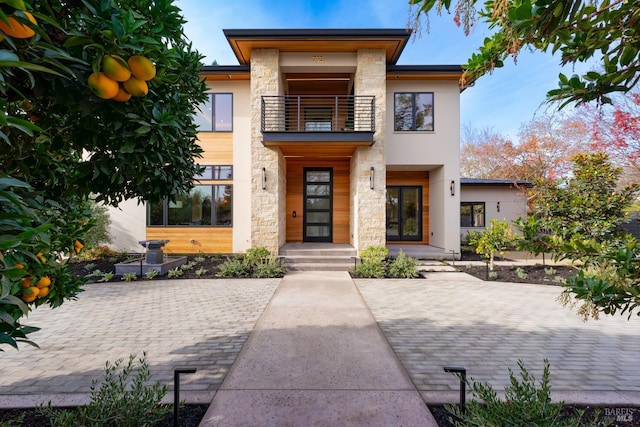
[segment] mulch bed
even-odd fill
[[[36,408],[21,408],[19,409],[0,409],[0,425],[20,427],[50,427],[51,424],[48,418],[40,414]],[[179,427],[198,427],[208,408],[208,405],[186,405],[180,408],[179,415]],[[157,423],[154,427],[170,427],[174,426],[173,407],[172,405],[169,412],[161,422]]]
[[[115,255],[111,257],[92,260],[75,261],[70,263],[71,269],[75,276],[80,277],[85,277],[95,271],[99,270],[104,273],[114,273],[114,276],[109,280],[101,280],[96,276],[90,281],[119,282],[123,280],[122,275],[115,275],[115,264],[126,261],[132,261],[142,259],[139,255]],[[219,265],[223,262],[230,258],[223,255],[187,255],[187,263],[192,262],[197,262],[196,266],[190,269],[184,270],[182,275],[173,279],[207,279],[220,278],[217,274],[219,270]],[[147,279],[143,276],[138,275],[135,281],[152,280],[173,280],[166,275],[161,276],[157,276],[153,279]],[[200,269],[207,271],[199,275],[195,273]],[[195,258],[202,258],[197,260]]]
[[[577,409],[583,410],[585,419],[590,419],[593,415],[595,410],[599,410],[598,424],[593,427],[600,426],[623,427],[637,427],[640,423],[640,408],[632,407],[609,407],[597,408],[590,406],[565,405],[563,413],[569,416],[575,414]],[[444,406],[430,406],[429,408],[439,427],[454,427],[454,424],[449,421],[450,414]]]
[[[570,266],[548,266],[538,265],[508,266],[498,265],[494,266],[493,276],[487,266],[468,266],[456,264],[456,267],[461,271],[483,280],[507,282],[554,285],[561,285],[566,278],[577,275],[578,270]]]

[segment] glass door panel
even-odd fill
[[[387,240],[392,241],[417,241],[422,240],[422,188],[418,186],[395,186],[391,187],[387,187],[386,195],[386,232]]]
[[[304,168],[304,198],[303,241],[308,242],[332,242],[332,169],[324,169]]]

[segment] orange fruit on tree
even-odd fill
[[[89,76],[88,81],[88,85],[91,90],[95,94],[99,97],[105,99],[110,99],[117,95],[119,88],[118,83],[114,80],[110,78],[103,72],[99,72],[97,73],[93,73]]]
[[[35,31],[28,26],[21,23],[12,15],[7,17],[8,23],[0,19],[0,30],[5,34],[15,38],[29,38],[35,35]],[[38,23],[31,13],[24,11],[22,12],[27,18],[27,19],[35,25]]]
[[[48,287],[44,287],[39,289],[39,294],[38,292],[37,298],[42,298],[46,297],[49,293],[50,292],[50,288]]]
[[[40,289],[36,287],[30,287],[23,290],[21,299],[25,302],[31,302],[35,300],[38,296],[40,292]]]
[[[21,279],[21,287],[23,288],[27,288],[31,287],[32,283],[32,277],[30,276],[26,276],[22,278]]]
[[[148,87],[147,82],[143,80],[133,76],[123,84],[124,89],[134,97],[141,97],[145,96],[148,92]]]
[[[79,253],[82,249],[84,246],[80,241],[76,240],[74,243],[74,249],[75,253]],[[120,96],[120,91],[123,91],[122,88],[119,88],[119,91],[115,98],[111,98],[114,99]],[[130,98],[130,95],[129,96]]]
[[[42,276],[36,283],[36,287],[41,288],[47,287],[51,285],[51,281],[49,277],[47,276]]]
[[[15,268],[22,269],[26,268],[25,267],[24,264],[20,263],[21,262],[16,262],[15,264]]]
[[[134,76],[139,79],[146,81],[148,81],[154,78],[156,74],[156,70],[155,66],[151,60],[144,56],[140,55],[135,55],[130,57],[127,61],[129,68]]]
[[[47,262],[46,261],[46,259],[43,255],[42,252],[38,252],[36,255],[37,258],[43,263]]]
[[[102,71],[111,79],[119,82],[123,82],[129,79],[131,75],[131,71],[130,71],[126,61],[119,56],[115,55],[105,55],[102,60]]]
[[[118,94],[114,97],[110,99],[120,102],[124,102],[128,101],[131,97],[132,95],[122,88],[119,88]],[[76,241],[75,249],[75,253],[77,253],[81,250],[83,246],[80,242]]]

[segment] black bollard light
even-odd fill
[[[461,412],[464,412],[465,408],[466,396],[466,369],[462,367],[444,367],[444,371],[450,373],[458,374],[460,378],[460,400],[459,404]]]
[[[180,392],[179,375],[182,374],[188,374],[196,372],[196,368],[175,368],[174,371],[174,427],[179,427],[179,396]]]

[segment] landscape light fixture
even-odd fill
[[[496,206],[497,210],[497,212],[500,212],[500,201],[498,201]]]
[[[450,183],[450,192],[451,196],[455,196],[455,182],[453,179]]]
[[[262,189],[265,190],[266,190],[267,178],[266,172],[266,168],[264,166],[262,169]]]

